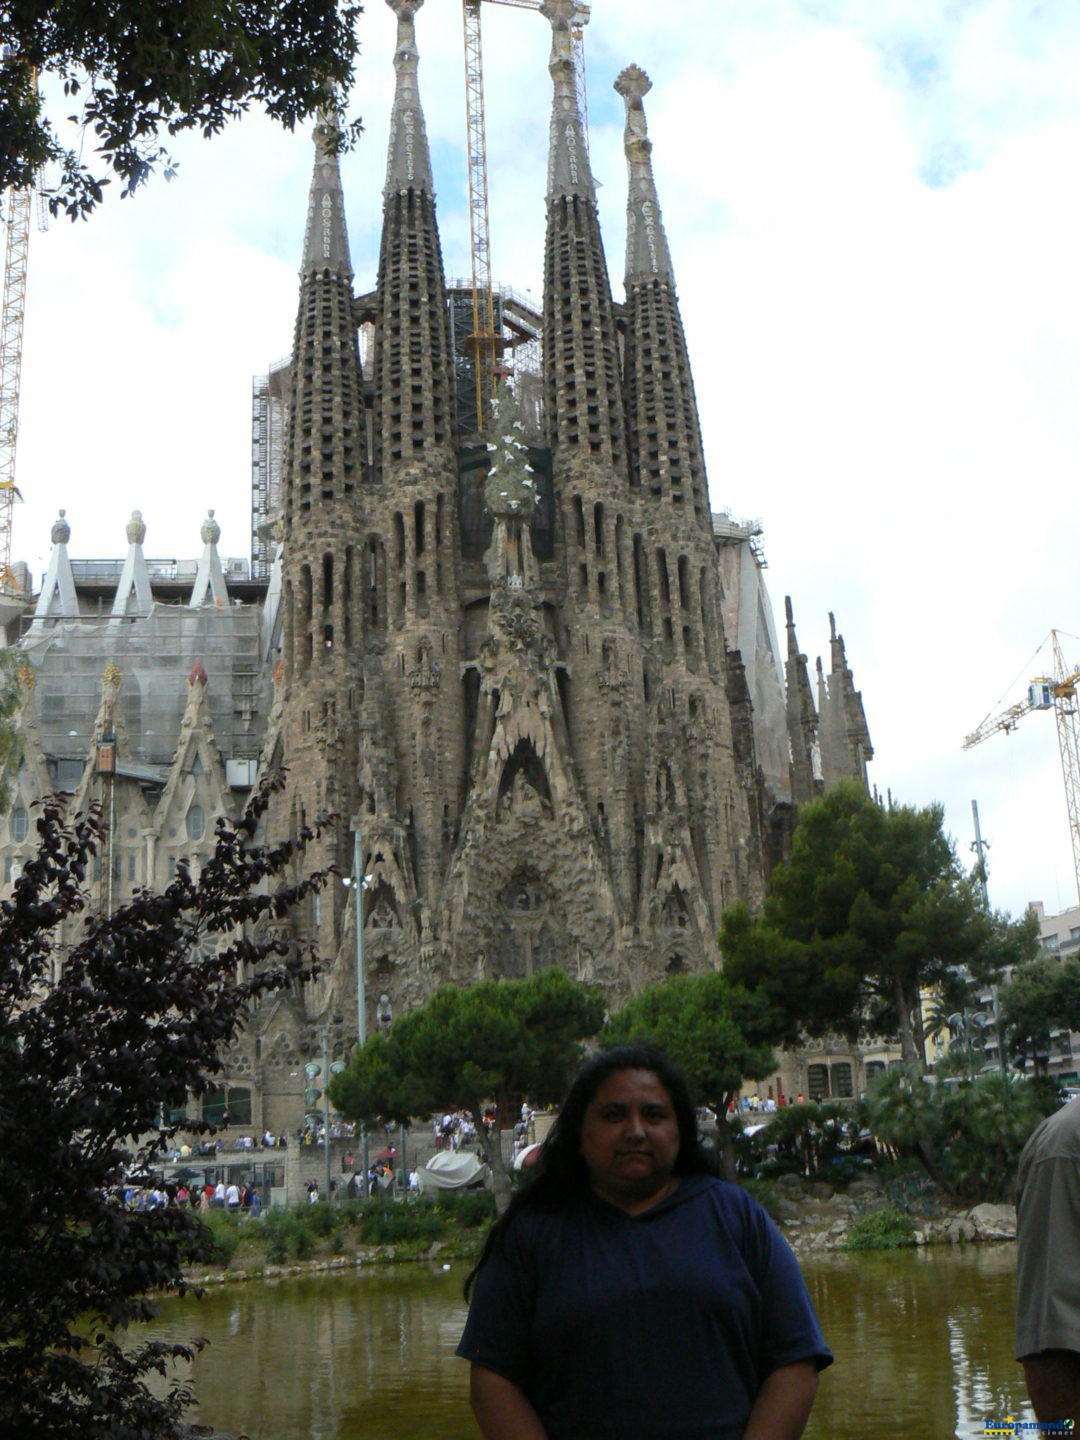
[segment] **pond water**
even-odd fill
[[[199,1410],[190,1418],[265,1440],[467,1440],[478,1440],[467,1402],[467,1366],[452,1355],[466,1315],[460,1291],[466,1268],[404,1264],[371,1271],[333,1272],[305,1278],[237,1285],[210,1294],[202,1302],[170,1300],[151,1329],[158,1337],[185,1340],[204,1335],[212,1343],[194,1360],[190,1375]],[[1030,1419],[1019,1365],[1012,1358],[1012,1316],[1015,1246],[1006,1244],[850,1255],[825,1255],[802,1264],[837,1364],[824,1374],[806,1440],[870,1440],[895,1434],[910,1440],[976,1440],[988,1416]]]

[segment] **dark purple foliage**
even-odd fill
[[[189,1396],[180,1384],[156,1400],[142,1382],[150,1372],[166,1373],[170,1358],[191,1355],[183,1346],[142,1343],[122,1350],[115,1334],[154,1314],[153,1291],[185,1292],[184,1267],[209,1256],[209,1237],[195,1212],[183,1207],[134,1212],[123,1207],[120,1184],[137,1144],[153,1164],[170,1145],[163,1117],[202,1093],[222,1069],[222,1052],[244,1026],[249,1007],[259,996],[309,979],[316,971],[313,952],[284,938],[278,920],[327,879],[325,871],[297,881],[299,859],[327,822],[303,830],[295,841],[269,846],[251,843],[280,780],[263,785],[236,827],[219,820],[214,853],[196,880],[184,864],[163,894],[143,890],[108,917],[90,911],[84,880],[105,833],[99,810],[69,820],[64,797],[51,797],[40,806],[37,849],[0,911],[0,1434],[27,1440],[112,1440],[175,1436]],[[184,1128],[203,1132],[213,1127],[191,1120]]]

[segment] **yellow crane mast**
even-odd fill
[[[1077,690],[1080,685],[1080,668],[1071,666],[1066,662],[1057,630],[1051,630],[1049,637],[1053,658],[1052,674],[1036,676],[1029,684],[1026,697],[1003,710],[989,715],[964,739],[963,749],[971,749],[995,733],[1012,731],[1023,717],[1033,711],[1053,710],[1055,715],[1077,889],[1080,896],[1080,728],[1077,715]]]
[[[467,127],[467,149],[472,266],[473,332],[468,338],[475,360],[477,415],[477,432],[483,433],[497,381],[501,337],[497,331],[492,288],[481,21],[481,0],[463,0]],[[587,127],[587,101],[584,58],[583,27],[589,17],[589,6],[579,2],[572,32],[576,80],[582,118]],[[489,3],[536,11],[541,8],[542,0],[482,0]]]

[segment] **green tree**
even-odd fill
[[[502,1212],[509,1200],[510,1188],[497,1128],[489,1136],[483,1124],[485,1102],[494,1103],[500,1116],[508,1113],[516,1096],[525,1095],[540,1106],[560,1101],[582,1056],[582,1042],[595,1034],[603,1023],[604,1009],[600,993],[570,980],[561,970],[549,969],[525,981],[485,981],[466,987],[444,985],[426,1004],[394,1021],[389,1031],[373,1036],[358,1052],[349,1068],[333,1079],[327,1091],[334,1106],[347,1117],[367,1123],[391,1120],[407,1123],[413,1117],[446,1110],[466,1109],[472,1117],[483,1153],[492,1171],[497,1209]]]
[[[196,880],[185,863],[164,893],[140,892],[108,916],[90,913],[84,883],[105,835],[99,807],[68,821],[62,797],[45,800],[37,818],[38,848],[0,908],[0,1367],[0,1434],[30,1440],[116,1440],[122,1436],[174,1440],[189,1396],[181,1381],[167,1381],[153,1394],[145,1378],[167,1375],[171,1359],[191,1356],[191,1347],[143,1339],[122,1347],[117,1333],[154,1315],[153,1291],[185,1289],[184,1266],[207,1258],[214,1242],[196,1213],[183,1206],[136,1212],[123,1204],[123,1183],[138,1144],[153,1167],[176,1134],[161,1118],[204,1092],[223,1067],[223,1052],[241,1031],[253,1000],[304,981],[314,972],[308,951],[275,939],[261,922],[284,916],[327,878],[322,874],[295,884],[289,876],[314,831],[305,829],[298,841],[270,847],[251,844],[271,793],[267,786],[253,798],[237,827],[219,820],[214,851]],[[186,1118],[182,1129],[213,1133],[212,1125]]]
[[[1009,1052],[1023,1065],[1031,1058],[1036,1074],[1045,1069],[1049,1053],[1051,1029],[1080,1030],[1080,960],[1043,958],[1017,967],[1010,980],[1000,991],[999,1004]]]
[[[890,1069],[871,1085],[865,1098],[867,1123],[877,1140],[890,1147],[898,1155],[915,1157],[936,1183],[944,1184],[937,1158],[937,1146],[941,1138],[939,1090],[926,1082],[917,1067]]]
[[[970,1203],[1001,1200],[1010,1194],[1021,1150],[1031,1132],[1047,1112],[1048,1097],[1039,1087],[1014,1076],[997,1073],[939,1083],[928,1082],[916,1069],[890,1071],[871,1086],[866,1098],[867,1122],[877,1139],[892,1147],[897,1153],[915,1157],[934,1181],[953,1195]]]
[[[191,129],[212,137],[254,105],[290,129],[314,113],[325,100],[328,83],[348,91],[356,46],[355,25],[363,6],[355,0],[162,0],[123,0],[105,5],[98,0],[14,0],[0,8],[0,190],[29,185],[42,165],[58,166],[61,176],[50,203],[74,218],[87,215],[101,199],[111,171],[129,195],[158,167],[171,174],[174,166],[160,140]],[[73,143],[67,144],[47,110],[47,96],[62,89],[64,106],[78,106]],[[340,134],[341,144],[353,139],[359,122]],[[84,142],[97,159],[92,165],[83,160]]]
[[[961,870],[951,843],[942,830],[942,807],[880,806],[854,783],[844,782],[803,808],[794,831],[791,857],[775,871],[763,911],[754,918],[741,906],[724,913],[720,942],[730,979],[763,987],[773,1003],[788,1015],[787,1038],[838,1031],[853,1039],[863,1034],[899,1034],[905,1062],[926,1069],[919,1002],[927,985],[953,986],[960,968],[982,983],[1029,955],[1034,944],[1031,921],[1014,922],[984,908],[976,881]]]
[[[715,1111],[722,1167],[727,1178],[735,1179],[735,1155],[730,1127],[726,1121],[729,1105],[746,1079],[761,1079],[775,1069],[773,1043],[783,1029],[783,1018],[762,993],[731,983],[725,975],[714,973],[699,975],[679,975],[637,994],[609,1020],[602,1037],[606,1045],[645,1043],[663,1048],[685,1071],[700,1100]]]

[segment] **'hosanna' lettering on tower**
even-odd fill
[[[321,204],[323,257],[327,259],[331,258],[332,250],[332,224],[333,202],[330,194],[323,194]]]

